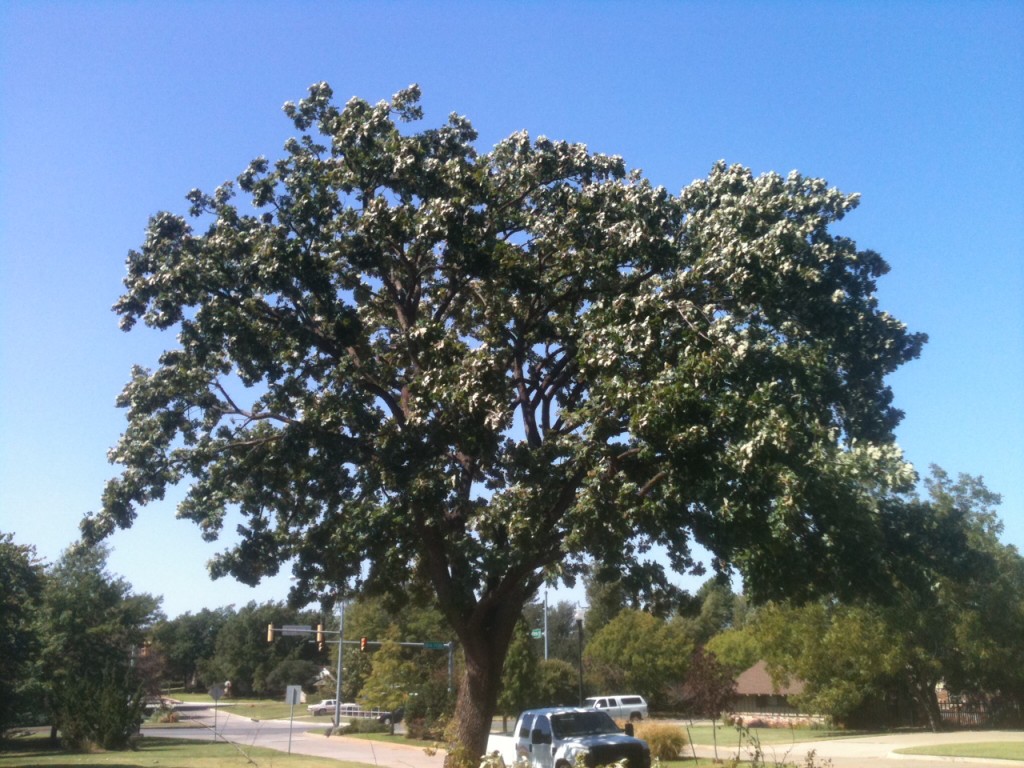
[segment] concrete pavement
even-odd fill
[[[761,746],[765,762],[772,767],[777,761],[803,765],[807,755],[813,750],[817,766],[830,764],[835,768],[947,768],[951,766],[978,766],[999,765],[1005,768],[1019,768],[1024,765],[1024,731],[958,731],[940,733],[923,732],[882,734],[862,737],[838,738],[790,744],[767,744]],[[897,754],[896,750],[915,747],[981,742],[1018,742],[1021,747],[1021,760],[991,760],[960,758],[951,758]],[[726,748],[719,746],[718,755],[725,760],[736,754],[736,744]],[[697,744],[696,751],[699,756],[710,757],[714,755],[713,747]],[[750,759],[752,752],[749,747],[741,751],[741,759]]]

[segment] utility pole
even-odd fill
[[[583,664],[582,660],[583,648],[583,628],[585,612],[583,608],[577,604],[577,607],[574,616],[577,625],[578,633],[578,651],[579,697],[579,706],[583,706],[584,702],[583,687]]]
[[[544,642],[544,658],[546,662],[548,659],[548,652],[549,648],[548,641],[548,591],[545,587],[544,594],[544,615],[543,620]]]
[[[339,621],[339,640],[337,650],[338,655],[336,671],[336,690],[335,701],[334,724],[335,729],[340,726],[340,713],[342,682],[343,666],[342,659],[344,647],[344,600],[340,600]]]

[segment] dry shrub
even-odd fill
[[[658,723],[648,721],[635,724],[635,735],[648,743],[651,753],[651,758],[664,761],[675,760],[679,758],[687,743],[684,729],[678,726]]]

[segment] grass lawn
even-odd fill
[[[284,702],[270,699],[221,699],[216,708],[221,716],[226,713],[260,720],[269,719],[276,719],[287,720],[292,716],[292,707]],[[327,725],[332,721],[332,717],[327,715],[315,719],[308,711],[306,705],[296,705],[294,709],[294,720],[314,721],[321,720]],[[207,694],[182,694],[174,697],[183,702],[190,703],[201,703],[214,709],[214,702]],[[158,724],[154,722],[147,722],[146,726]]]
[[[52,745],[44,735],[7,739],[0,743],[0,768],[68,768],[72,766],[106,766],[110,768],[245,768],[253,766],[280,768],[368,768],[364,764],[339,761],[296,754],[290,755],[275,750],[245,747],[244,754],[231,744],[159,738],[141,739],[137,750],[120,752],[96,752],[84,753],[66,752]]]
[[[866,735],[860,732],[856,732],[822,729],[798,728],[793,729],[781,728],[757,728],[749,730],[762,745],[782,744]],[[717,731],[717,742],[720,747],[724,745],[734,747],[741,742],[740,732],[733,726],[702,726],[689,727],[690,738],[695,745],[714,745]],[[742,740],[745,746],[748,740],[743,736]]]
[[[951,744],[909,748],[896,750],[899,754],[973,758],[1020,760],[1024,761],[1024,742],[981,742],[979,743]]]

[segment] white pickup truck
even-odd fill
[[[644,719],[648,716],[648,705],[644,698],[638,695],[607,695],[605,696],[591,697],[586,699],[585,706],[603,710],[609,714],[612,718],[634,722]]]
[[[513,737],[515,741],[515,761],[525,760],[531,768],[574,768],[579,757],[587,767],[602,766],[622,761],[630,768],[651,768],[650,750],[646,742],[632,736],[632,725],[627,725],[625,732],[619,728],[607,713],[590,708],[547,708],[524,711],[520,714]]]
[[[325,699],[319,703],[310,705],[307,708],[311,715],[317,716],[328,714],[333,714],[335,710],[335,699]],[[355,703],[342,703],[339,708],[341,714],[350,714],[359,710],[359,705]]]

